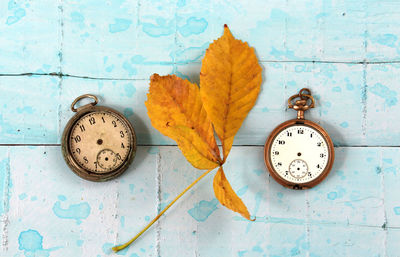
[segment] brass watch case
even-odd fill
[[[136,135],[133,127],[127,118],[125,117],[119,112],[111,108],[102,106],[94,106],[97,102],[97,97],[90,95],[85,95],[76,99],[70,108],[77,113],[68,121],[62,135],[61,146],[62,152],[64,159],[71,170],[77,175],[84,179],[96,182],[100,182],[109,180],[115,178],[119,176],[125,171],[132,162],[135,157],[136,153]],[[131,147],[130,148],[127,157],[121,165],[114,170],[106,173],[97,173],[89,171],[80,166],[74,158],[71,152],[70,145],[70,137],[71,131],[75,123],[79,120],[85,115],[89,113],[94,113],[96,112],[107,112],[111,113],[119,118],[129,129],[131,133],[130,142]],[[85,97],[89,97],[95,99],[95,103],[88,104],[79,108],[75,109],[74,107],[75,103]]]

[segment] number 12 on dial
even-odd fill
[[[328,174],[332,167],[334,159],[334,149],[332,141],[326,131],[316,123],[304,119],[304,111],[314,107],[314,100],[309,89],[301,89],[300,93],[289,98],[289,108],[293,108],[298,112],[297,119],[286,121],[275,128],[265,143],[264,154],[265,163],[272,177],[282,185],[294,189],[304,189],[313,187],[322,181]],[[293,105],[292,103],[294,99],[299,99]]]

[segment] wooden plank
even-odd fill
[[[63,6],[59,6],[61,1],[48,0],[40,1],[18,1],[10,0],[0,2],[0,15],[1,19],[0,24],[0,74],[7,74],[11,73],[15,74],[22,73],[39,73],[60,72],[60,58],[62,58],[61,46],[62,34],[60,15]]]
[[[59,96],[60,92],[59,85],[59,80],[57,77],[35,76],[31,77],[21,76],[16,77],[0,77],[0,90],[2,93],[0,96],[0,140],[1,144],[47,144],[56,143],[59,139]]]
[[[397,83],[400,66],[399,64],[381,64],[369,66],[366,72],[367,89],[366,96],[366,132],[365,143],[368,145],[379,145],[385,142],[392,142],[393,145],[400,145],[400,127],[399,120],[397,119],[400,109],[400,105],[398,101],[400,94],[400,88]]]
[[[277,1],[265,3],[261,0],[253,0],[245,4],[241,3],[192,1],[161,1],[153,3],[133,1],[94,3],[90,1],[78,4],[65,4],[64,13],[64,55],[63,70],[67,73],[83,76],[115,78],[143,78],[143,74],[156,71],[169,74],[172,69],[200,61],[208,44],[221,35],[224,23],[229,24],[235,36],[249,42],[257,51],[261,61],[297,61],[360,62],[399,61],[399,45],[397,35],[399,31],[398,12],[387,10],[397,10],[400,4],[392,1],[356,1],[351,3],[343,0],[332,2],[298,1],[292,3]],[[219,10],[217,15],[209,10]]]
[[[255,223],[249,222],[216,203],[212,191],[212,178],[207,178],[193,190],[193,194],[172,210],[160,223],[161,236],[160,249],[161,256],[171,256],[177,253],[184,256],[263,256],[264,254],[282,256],[329,256],[329,254],[347,256],[365,256],[369,253],[384,255],[386,248],[386,236],[390,232],[390,256],[395,254],[395,247],[394,243],[398,236],[395,231],[399,226],[382,227],[385,223],[384,188],[391,192],[391,186],[386,187],[383,182],[384,174],[375,171],[380,167],[383,155],[396,154],[398,148],[338,148],[336,162],[332,172],[323,183],[310,191],[295,191],[282,187],[269,177],[264,167],[261,147],[234,147],[225,168],[228,179],[249,208],[250,213],[257,218]],[[163,200],[170,199],[198,176],[197,171],[189,166],[177,149],[161,147],[162,171],[161,185]]]
[[[191,62],[199,62],[208,44],[221,35],[223,24],[228,23],[236,36],[248,42],[257,49],[261,61],[307,61],[360,62],[399,61],[399,18],[398,9],[400,4],[392,1],[356,1],[352,3],[342,0],[331,3],[310,1],[282,2],[272,2],[267,4],[261,0],[252,0],[248,4],[225,2],[179,1],[162,1],[154,3],[131,1],[104,2],[88,1],[78,4],[74,1],[42,1],[38,3],[25,3],[21,1],[2,2],[1,6],[3,21],[0,26],[2,32],[1,51],[3,58],[0,64],[0,73],[15,73],[32,72],[45,73],[61,71],[75,75],[83,76],[117,78],[140,78],[142,74],[155,69],[168,72],[176,65],[185,65]],[[218,10],[220,15],[215,15],[211,10]]]
[[[276,255],[325,256],[329,253],[328,249],[335,245],[335,253],[342,255],[364,256],[369,252],[383,255],[387,251],[388,256],[395,256],[399,237],[398,233],[400,216],[395,211],[399,203],[394,186],[398,179],[398,148],[370,148],[348,147],[336,149],[337,158],[332,171],[325,181],[315,188],[307,191],[294,191],[280,186],[268,175],[263,162],[263,147],[234,147],[225,167],[226,175],[232,186],[244,201],[256,222],[250,222],[220,205],[213,195],[212,184],[213,172],[197,185],[174,206],[167,213],[163,218],[123,254],[130,256],[208,256],[215,254],[219,256],[259,256],[263,254]],[[7,226],[3,233],[3,254],[9,256],[38,253],[49,253],[53,256],[106,256],[112,244],[124,242],[137,232],[162,208],[201,173],[190,166],[176,147],[139,147],[135,162],[121,178],[105,183],[95,183],[82,180],[71,172],[62,159],[59,146],[21,147],[9,147],[0,147],[1,170],[4,175],[4,163],[10,162],[10,195],[4,202],[10,201],[9,210],[3,214],[3,221],[7,219]],[[34,247],[28,249],[25,240],[32,240]]]
[[[155,178],[156,170],[157,147],[141,147],[138,151],[135,162],[119,179],[102,183],[96,183],[82,180],[69,170],[62,158],[60,147],[11,147],[10,152],[11,181],[10,194],[10,209],[7,215],[8,225],[3,240],[8,242],[3,250],[3,255],[10,256],[18,254],[27,256],[45,254],[53,256],[103,256],[109,254],[113,245],[126,240],[139,228],[144,227],[147,222],[147,215],[154,216],[156,212],[155,200],[157,187]],[[154,245],[155,231],[149,231],[136,245],[135,251],[150,253],[154,251]],[[2,146],[2,152],[8,150]]]
[[[258,101],[243,124],[234,142],[235,145],[263,145],[268,135],[273,128],[285,120],[295,118],[295,111],[286,109],[287,98],[303,87],[310,87],[316,99],[316,108],[306,113],[306,117],[319,123],[328,131],[336,145],[347,146],[367,145],[374,146],[396,146],[400,144],[400,131],[398,122],[391,119],[399,109],[398,98],[400,90],[396,85],[398,65],[389,64],[369,65],[364,69],[363,65],[318,63],[274,63],[264,66],[265,79]],[[139,144],[150,145],[176,144],[162,135],[151,126],[144,103],[148,89],[148,80],[127,81],[115,80],[87,79],[64,77],[61,82],[57,77],[35,77],[0,77],[0,88],[4,93],[1,98],[3,104],[0,107],[0,143],[5,144],[36,144],[41,143],[52,144],[59,143],[64,126],[73,114],[70,110],[70,105],[77,96],[86,93],[92,93],[101,97],[100,105],[108,105],[124,113],[132,122],[136,129]],[[184,69],[177,71],[184,75],[187,74],[190,79],[195,80],[194,71],[198,72],[199,65],[190,65]]]

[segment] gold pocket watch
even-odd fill
[[[104,106],[96,106],[98,100],[95,95],[85,94],[75,99],[71,106],[71,110],[76,113],[69,121],[64,130],[62,137],[62,151],[65,161],[74,173],[85,179],[93,181],[105,181],[116,177],[123,173],[134,159],[136,151],[136,136],[133,128],[131,124],[122,114],[115,110]],[[75,106],[83,98],[90,98],[95,101],[75,109]]]
[[[286,187],[294,189],[305,189],[310,188],[318,184],[327,176],[331,169],[334,161],[334,146],[328,134],[322,127],[315,123],[304,118],[304,112],[310,108],[314,108],[315,102],[309,89],[303,87],[298,94],[291,96],[288,100],[288,107],[297,111],[297,119],[287,121],[279,125],[274,129],[265,143],[264,152],[264,157],[265,163],[271,175],[277,182]]]

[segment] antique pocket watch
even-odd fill
[[[64,130],[62,137],[62,151],[65,161],[74,173],[85,179],[93,181],[105,181],[113,178],[123,173],[135,157],[136,149],[136,138],[134,130],[130,122],[124,116],[114,109],[102,106],[96,106],[98,100],[95,95],[85,94],[75,99],[71,106],[71,110],[76,113],[69,121]],[[83,98],[90,98],[95,101],[78,108],[74,106]]]
[[[287,121],[279,125],[274,129],[265,143],[264,152],[264,157],[265,163],[271,175],[277,182],[286,187],[294,189],[305,189],[310,188],[318,184],[327,176],[331,169],[334,161],[334,147],[332,141],[327,133],[322,127],[315,123],[304,118],[304,112],[310,108],[314,108],[315,101],[309,89],[303,88],[299,93],[290,97],[288,101],[288,107],[297,111],[297,119]]]

